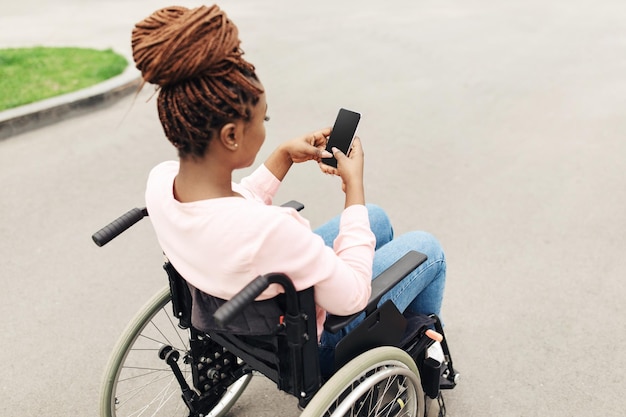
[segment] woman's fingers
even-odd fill
[[[323,163],[324,162],[319,162],[318,164],[320,168],[321,171],[326,174],[338,176],[338,172],[336,168],[330,166]]]

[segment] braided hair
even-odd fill
[[[227,123],[238,119],[249,120],[250,108],[255,105],[263,92],[252,64],[243,59],[237,28],[217,5],[209,7],[203,6],[193,9],[176,6],[161,9],[135,25],[132,34],[133,58],[142,75],[143,81],[158,85],[159,91],[157,103],[159,117],[165,134],[178,150],[180,157],[203,157],[214,133]]]

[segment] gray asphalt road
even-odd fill
[[[463,374],[462,383],[447,398],[449,416],[621,416],[625,407],[626,267],[624,260],[626,220],[626,81],[626,3],[620,0],[521,1],[493,2],[481,0],[362,2],[260,2],[232,0],[221,3],[237,23],[248,59],[255,63],[267,90],[271,119],[264,155],[281,141],[331,123],[341,105],[364,113],[359,130],[366,153],[367,200],[387,208],[399,232],[422,228],[439,236],[448,254],[449,271],[443,316],[456,363]],[[137,97],[128,97],[104,109],[0,142],[0,251],[1,257],[0,350],[7,361],[0,372],[0,415],[97,416],[97,392],[106,358],[126,322],[152,293],[165,284],[160,252],[148,222],[141,223],[107,247],[99,249],[89,241],[92,232],[126,210],[143,204],[143,188],[148,169],[162,160],[176,157],[159,128],[149,87]],[[49,3],[27,0],[4,5],[0,23],[0,47],[36,44],[60,44],[127,49],[131,24],[168,2],[115,1],[91,2],[66,0]],[[307,204],[306,213],[314,226],[340,210],[342,197],[338,181],[319,175],[315,166],[295,167],[280,192],[279,201],[295,198]],[[297,416],[296,406],[259,380],[231,416]]]

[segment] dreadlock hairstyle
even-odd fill
[[[180,158],[189,156],[202,157],[213,134],[227,123],[238,119],[249,120],[250,107],[257,103],[262,90],[252,64],[243,59],[237,28],[217,5],[209,7],[203,6],[193,9],[175,6],[158,10],[135,26],[132,32],[133,58],[142,75],[143,81],[158,85],[159,89],[157,104],[159,116],[165,134],[178,150]]]

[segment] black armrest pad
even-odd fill
[[[291,200],[287,202],[282,204],[281,203],[281,207],[289,207],[293,208],[297,211],[300,211],[304,209],[304,205],[301,203],[295,200]]]
[[[415,251],[410,251],[378,276],[372,282],[372,291],[370,299],[365,310],[366,314],[369,314],[375,310],[382,296],[386,293],[421,264],[426,261],[427,257],[425,254]],[[361,312],[348,316],[344,316],[328,315],[324,326],[325,330],[334,334],[362,313]]]

